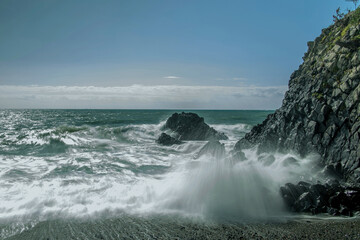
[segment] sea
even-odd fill
[[[247,161],[235,161],[232,157],[234,144],[256,125],[262,122],[271,111],[238,110],[75,110],[0,110],[0,239],[13,238],[33,229],[62,232],[56,227],[69,221],[100,221],[104,219],[130,219],[136,225],[136,220],[143,217],[163,216],[170,218],[197,219],[201,221],[259,221],[279,218],[288,214],[279,193],[280,186],[287,182],[312,178],[309,170],[315,161],[313,157],[302,158],[292,153],[272,153],[273,160],[270,164],[259,161],[265,157],[257,153],[255,148],[244,151]],[[228,140],[221,141],[226,148],[226,155],[222,160],[210,155],[195,157],[207,141],[184,141],[181,145],[165,146],[158,144],[156,140],[162,132],[173,134],[163,127],[165,122],[174,112],[195,112],[204,119],[207,124],[228,136]],[[284,164],[289,157],[297,159],[297,163],[291,166]],[[58,222],[50,226],[45,223]]]

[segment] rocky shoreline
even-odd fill
[[[280,189],[280,193],[290,210],[297,212],[326,213],[333,215],[344,215],[351,216],[356,212],[360,210],[360,40],[360,7],[322,31],[321,35],[312,42],[308,42],[308,49],[303,58],[304,62],[300,66],[290,77],[289,89],[286,93],[281,107],[254,128],[236,143],[231,157],[241,161],[246,160],[243,150],[257,147],[259,157],[262,153],[293,152],[303,157],[312,154],[319,156],[321,172],[325,174],[328,178],[337,181],[331,183],[318,181],[310,182],[287,183]],[[198,154],[206,153],[224,155],[224,148],[218,140],[227,140],[225,134],[217,132],[205,123],[204,119],[193,113],[187,113],[173,114],[166,122],[164,129],[172,130],[173,136],[163,133],[156,142],[164,145],[181,144],[181,140],[195,140],[210,141]],[[271,164],[272,158],[261,159]]]
[[[291,76],[289,83],[289,89],[286,93],[281,108],[274,113],[268,116],[264,122],[256,126],[235,145],[235,152],[241,153],[245,149],[257,147],[257,153],[282,152],[292,151],[302,156],[310,154],[317,154],[321,160],[321,166],[330,178],[339,180],[337,188],[325,183],[310,182],[290,183],[281,188],[281,194],[291,210],[299,212],[303,211],[316,213],[325,212],[334,215],[342,214],[349,215],[360,209],[360,203],[358,199],[360,195],[360,77],[360,7],[322,31],[321,35],[312,42],[308,43],[308,50],[303,58],[304,62],[300,66]],[[356,205],[350,203],[353,198],[357,199]]]
[[[322,239],[326,240],[337,239],[360,239],[360,220],[357,218],[317,218],[303,217],[290,220],[270,223],[214,223],[171,217],[139,217],[123,216],[118,218],[99,220],[94,219],[82,220],[58,220],[39,222],[29,229],[5,239],[9,240],[36,239],[110,239],[219,239],[306,239]]]

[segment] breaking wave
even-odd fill
[[[5,126],[0,138],[0,204],[0,223],[11,222],[21,223],[22,229],[30,226],[33,222],[56,218],[82,218],[108,216],[115,216],[121,212],[132,214],[175,214],[205,219],[247,221],[265,220],[274,219],[286,215],[283,204],[278,192],[280,185],[295,179],[302,180],[310,178],[309,167],[316,157],[303,159],[291,154],[269,154],[257,155],[255,149],[245,151],[247,161],[236,161],[231,158],[233,146],[240,137],[250,130],[251,124],[211,124],[215,129],[229,135],[229,140],[222,141],[226,148],[226,156],[219,160],[210,155],[204,155],[199,158],[194,157],[206,142],[200,141],[188,141],[180,145],[162,146],[155,143],[155,139],[160,135],[164,122],[149,124],[100,125],[78,124],[43,127],[37,122],[30,124],[26,120],[20,121],[17,115],[17,121],[4,121]],[[19,123],[29,127],[16,128]]]

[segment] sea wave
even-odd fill
[[[130,214],[173,214],[208,219],[227,219],[243,221],[271,218],[284,215],[282,202],[278,194],[279,186],[284,183],[310,179],[310,162],[317,159],[312,156],[303,159],[293,154],[257,154],[256,149],[245,151],[246,161],[235,160],[232,156],[234,145],[238,139],[249,131],[250,125],[245,123],[223,124],[211,124],[213,128],[228,135],[229,140],[220,141],[225,145],[226,151],[225,156],[219,159],[209,155],[196,157],[206,142],[202,141],[184,141],[181,145],[165,146],[156,143],[157,137],[164,131],[172,133],[163,128],[165,122],[111,125],[88,125],[81,121],[73,122],[75,113],[71,113],[70,122],[62,121],[57,112],[50,114],[45,120],[27,121],[26,113],[20,111],[13,122],[0,119],[5,124],[0,139],[0,225],[10,222],[19,223],[19,230],[28,228],[33,222],[59,218],[74,218],[85,219],[116,215],[120,212]],[[59,122],[52,121],[59,118]]]

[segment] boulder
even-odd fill
[[[164,127],[173,131],[177,133],[179,140],[225,140],[229,138],[223,133],[218,132],[205,123],[203,118],[194,113],[187,113],[184,112],[180,113],[174,113],[166,122]]]
[[[352,186],[341,186],[338,181],[332,181],[325,184],[315,183],[317,184],[312,184],[305,182],[300,182],[296,185],[289,183],[280,188],[280,193],[283,198],[286,205],[289,209],[295,212],[310,212],[314,214],[327,212],[331,215],[341,215],[352,216],[354,211],[360,211],[360,188]]]
[[[238,152],[234,152],[232,155],[232,160],[237,161],[235,162],[239,162],[246,161],[247,159],[244,152],[242,151],[236,151]]]
[[[168,146],[176,144],[181,144],[182,142],[180,140],[176,139],[165,133],[162,133],[156,141],[158,143],[162,145]]]
[[[274,156],[275,155],[271,155],[265,154],[264,155],[260,155],[258,158],[258,162],[259,160],[264,166],[268,166],[272,165],[275,161],[276,160]]]
[[[282,165],[286,167],[289,166],[295,165],[299,166],[299,162],[298,164],[297,158],[296,160],[294,157],[287,157],[287,158],[283,160]]]

